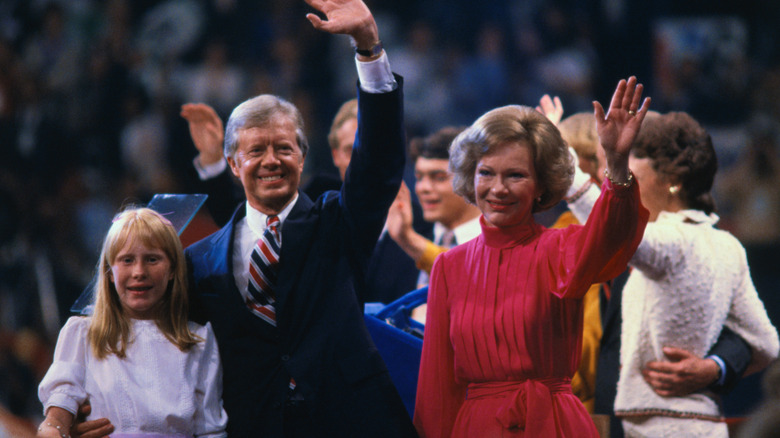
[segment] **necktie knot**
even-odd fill
[[[442,234],[439,243],[439,245],[447,248],[451,248],[457,245],[456,238],[453,230],[449,230]]]
[[[267,217],[266,225],[266,235],[270,229],[271,236],[279,248],[281,244],[281,239],[279,230],[280,222],[279,217],[274,215]]]

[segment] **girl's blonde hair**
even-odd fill
[[[104,241],[100,257],[97,265],[98,277],[94,291],[95,301],[94,311],[88,333],[88,340],[96,357],[101,359],[112,353],[123,359],[130,340],[131,325],[130,319],[123,310],[117,291],[110,275],[112,263],[127,243],[139,242],[148,247],[162,250],[169,259],[172,273],[172,279],[159,305],[155,322],[163,334],[182,351],[186,351],[203,339],[190,331],[188,327],[188,299],[186,265],[180,240],[172,224],[160,214],[151,209],[131,207],[116,215]]]

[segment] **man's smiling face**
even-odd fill
[[[455,193],[452,184],[452,175],[448,169],[448,159],[418,157],[415,163],[415,176],[416,180],[415,191],[422,207],[424,219],[429,222],[441,222],[446,228],[451,229],[469,219],[469,204],[461,197]]]
[[[233,157],[228,157],[228,162],[234,175],[240,179],[248,201],[252,207],[266,214],[278,214],[293,198],[298,189],[304,165],[304,157],[297,141],[295,123],[285,116],[276,116],[266,126],[242,128],[238,134],[238,147]]]

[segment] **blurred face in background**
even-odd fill
[[[452,229],[475,216],[471,212],[472,206],[453,191],[452,176],[448,169],[448,159],[433,159],[418,157],[415,163],[415,192],[422,208],[424,219],[429,222],[439,222],[449,229]]]
[[[334,165],[338,168],[340,176],[343,182],[345,176],[346,170],[350,162],[352,153],[353,145],[357,129],[357,119],[353,118],[346,121],[335,131],[337,146],[331,149]]]
[[[669,190],[671,186],[670,182],[660,174],[653,167],[653,161],[649,158],[638,158],[633,155],[629,155],[629,168],[638,182],[641,202],[650,213],[649,218],[650,222],[655,221],[661,211],[673,211],[677,209],[671,207],[672,195]]]

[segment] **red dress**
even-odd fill
[[[416,401],[415,424],[421,437],[598,437],[597,431],[587,411],[571,390],[570,381],[579,364],[583,316],[582,299],[591,284],[609,280],[623,271],[642,238],[648,215],[640,203],[637,183],[630,188],[613,187],[606,181],[602,193],[585,226],[574,225],[564,229],[551,229],[535,224],[500,229],[488,226],[481,217],[482,235],[439,256],[431,275],[424,341]]]

